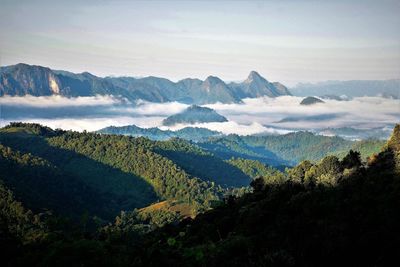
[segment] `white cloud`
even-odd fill
[[[90,131],[95,131],[112,125],[115,126],[122,126],[135,124],[136,125],[143,128],[155,127],[161,123],[163,117],[136,117],[120,116],[118,117],[109,117],[87,118],[57,118],[53,119],[41,118],[29,118],[18,120],[20,121],[30,123],[37,123],[48,126],[54,129],[58,128],[66,130],[83,131],[83,130]],[[0,126],[6,125],[12,121],[8,120],[0,120]]]
[[[266,127],[258,123],[252,123],[247,125],[245,124],[240,124],[236,122],[232,121],[224,122],[202,123],[197,123],[193,125],[187,124],[177,124],[173,126],[161,126],[160,129],[167,130],[167,129],[175,131],[186,127],[191,126],[202,128],[206,128],[214,131],[218,131],[227,134],[249,135],[262,133],[277,134],[285,134],[291,131],[277,129],[269,127]]]
[[[144,115],[162,115],[167,116],[178,113],[182,111],[186,108],[188,107],[188,105],[177,102],[157,103],[149,102],[141,100],[140,100],[135,103],[138,105],[134,107],[130,110],[134,113]]]
[[[400,122],[400,100],[377,97],[358,97],[348,101],[324,100],[327,103],[318,104],[307,106],[299,104],[303,98],[291,96],[281,96],[283,97],[271,98],[265,97],[249,99],[244,99],[242,104],[223,104],[219,103],[206,106],[214,109],[231,120],[241,123],[257,122],[264,125],[268,125],[277,127],[309,129],[324,127],[338,127],[347,126],[370,127]],[[318,120],[310,120],[306,118],[309,117],[328,114],[337,115]],[[298,121],[293,121],[282,123],[277,122],[287,117],[298,118]]]
[[[311,130],[316,128],[339,127],[349,126],[359,128],[383,127],[400,122],[400,100],[377,97],[360,97],[347,101],[323,100],[327,103],[304,106],[299,104],[303,98],[292,96],[283,96],[275,98],[263,97],[243,100],[243,103],[225,104],[219,103],[207,105],[228,118],[230,122],[196,124],[195,126],[223,132],[227,134],[234,133],[244,135],[262,133],[273,133],[280,134],[299,129]],[[71,129],[80,131],[85,130],[91,131],[112,125],[119,126],[134,124],[144,128],[161,126],[163,119],[171,114],[175,114],[185,109],[188,105],[176,102],[160,103],[153,103],[139,100],[132,104],[125,99],[108,96],[102,96],[67,98],[59,96],[43,97],[23,96],[25,97],[0,97],[0,103],[3,107],[0,121],[2,125],[10,121],[38,122],[56,128]],[[177,125],[169,128],[175,130],[191,125]],[[278,122],[285,118],[284,122]]]
[[[6,96],[0,97],[0,104],[7,105],[15,105],[35,107],[41,108],[45,107],[49,107],[82,106],[99,106],[121,104],[125,103],[129,103],[129,101],[123,98],[107,95],[104,96],[100,95],[84,97],[81,96],[77,97],[65,97],[57,95],[47,96],[39,96],[39,97],[28,95],[23,96]]]

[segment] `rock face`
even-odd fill
[[[300,105],[313,105],[319,103],[326,103],[320,99],[315,97],[310,96],[305,98],[300,102]]]
[[[211,122],[224,122],[229,121],[225,117],[219,114],[212,109],[195,105],[188,108],[182,112],[171,116],[163,120],[163,125],[167,126],[171,126],[179,123],[184,124],[206,123]]]
[[[213,76],[209,76],[204,81],[197,79],[184,79],[176,83],[167,79],[150,76],[144,78],[122,77],[109,77],[103,78],[95,76],[87,72],[77,74],[65,71],[58,71],[43,67],[24,64],[19,64],[0,68],[0,96],[7,95],[26,95],[43,96],[52,95],[75,96],[90,96],[98,94],[103,95],[119,95],[125,97],[130,100],[135,100],[140,99],[153,102],[161,102],[176,101],[191,104],[204,104],[220,102],[223,103],[235,103],[239,102],[244,98],[250,98],[264,96],[274,97],[284,95],[291,95],[286,87],[279,83],[271,83],[254,71],[252,71],[244,82],[227,84],[217,77]]]
[[[0,95],[24,95],[28,94],[36,96],[45,96],[55,94],[60,94],[60,82],[57,76],[48,68],[37,66],[31,66],[24,64],[17,64],[19,65],[12,66],[6,69],[2,67],[2,71],[0,73]]]

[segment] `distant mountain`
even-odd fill
[[[400,79],[394,79],[390,80],[361,80],[339,81],[330,81],[315,83],[302,83],[290,89],[293,95],[300,96],[304,96],[313,95],[317,96],[330,95],[334,95],[338,96],[345,95],[349,97],[374,96],[380,96],[399,99],[400,97]]]
[[[186,124],[204,123],[213,122],[227,122],[228,120],[223,116],[217,113],[217,112],[210,108],[197,106],[198,105],[192,105],[180,113],[170,116],[163,120],[163,125],[167,126],[171,126],[179,123]]]
[[[300,105],[311,105],[319,103],[325,103],[324,101],[320,99],[315,97],[310,96],[305,98],[300,102]]]
[[[375,139],[386,140],[389,138],[394,126],[392,127],[379,128],[363,129],[358,129],[350,127],[330,128],[315,130],[315,132],[322,135],[331,136],[339,136],[343,138],[352,140],[367,139]]]
[[[350,100],[349,97],[348,97],[345,95],[340,96],[331,94],[329,95],[325,95],[319,96],[323,99],[333,100],[342,101],[346,101]]]
[[[180,138],[193,141],[199,141],[207,139],[211,137],[215,137],[223,135],[222,133],[204,128],[192,127],[186,127],[182,129],[176,131],[166,130],[162,130],[156,127],[150,128],[141,128],[135,125],[129,125],[118,127],[112,126],[104,128],[98,131],[98,133],[109,134],[114,134],[127,135],[137,137],[141,136],[146,137],[153,140],[167,140],[173,138]]]
[[[231,135],[219,137],[213,137],[208,140],[198,143],[199,146],[222,158],[227,159],[234,157],[257,160],[272,166],[294,165],[304,160],[317,161],[330,154],[341,155],[351,149],[360,151],[363,159],[372,154],[378,152],[382,144],[380,141],[370,139],[361,141],[352,141],[336,136],[326,136],[318,135],[308,132],[299,131],[282,135],[256,136],[245,136]]]
[[[0,68],[0,96],[7,95],[24,95],[45,96],[52,95],[75,96],[90,96],[98,94],[103,95],[119,95],[125,97],[130,100],[135,100],[140,99],[152,102],[162,102],[175,101],[192,104],[201,104],[221,102],[226,103],[240,102],[242,98],[250,97],[267,96],[273,97],[283,95],[289,95],[290,93],[286,87],[279,83],[270,83],[256,72],[252,71],[247,79],[242,83],[231,83],[228,85],[217,77],[210,76],[204,81],[197,79],[184,79],[177,82],[173,82],[167,79],[150,76],[144,78],[122,77],[108,77],[104,78],[98,77],[87,72],[77,74],[61,70],[52,70],[46,67],[30,65],[20,63],[16,65],[8,66]]]
[[[231,83],[230,85],[236,92],[242,98],[252,98],[264,96],[274,97],[284,95],[290,95],[289,91],[286,87],[279,83],[271,83],[268,81],[255,71],[251,71],[248,77],[244,82],[240,83]]]

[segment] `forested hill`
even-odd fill
[[[132,136],[142,136],[147,137],[153,140],[166,140],[176,137],[197,142],[196,144],[209,151],[222,159],[228,160],[233,157],[238,157],[257,160],[269,165],[280,166],[295,165],[303,160],[317,161],[329,154],[337,155],[343,157],[351,149],[360,152],[363,160],[368,156],[379,151],[385,142],[384,140],[368,139],[357,141],[346,140],[340,137],[319,135],[308,132],[299,131],[282,135],[254,135],[250,136],[228,135],[206,129],[207,128],[188,127],[175,131],[167,130],[163,131],[158,128],[141,128],[134,125],[117,127],[112,126],[99,130],[98,133],[113,134],[118,134]]]
[[[143,207],[161,200],[171,199],[190,203],[194,209],[200,210],[210,207],[211,203],[220,199],[229,187],[248,186],[252,178],[239,168],[184,140],[176,139],[158,142],[143,138],[53,130],[36,124],[14,123],[0,130],[0,178],[6,187],[12,189],[16,197],[21,200],[30,208],[36,211],[50,209],[67,216],[78,217],[85,211],[102,219],[112,219],[122,210],[130,210]]]
[[[118,127],[114,126],[110,126],[97,131],[98,133],[111,134],[115,134],[126,135],[136,137],[146,137],[152,140],[167,140],[175,137],[187,140],[195,141],[195,142],[208,139],[209,137],[213,137],[222,136],[222,133],[217,131],[213,131],[206,128],[190,127],[186,127],[179,130],[174,131],[168,130],[162,130],[156,127],[150,128],[141,128],[135,125],[127,125]]]
[[[250,183],[254,191],[237,198],[232,195],[225,198],[225,203],[203,213],[192,219],[188,218],[183,220],[170,211],[179,209],[190,215],[187,205],[176,202],[162,202],[144,209],[121,213],[112,225],[100,226],[95,232],[88,232],[84,220],[79,228],[69,229],[65,221],[50,214],[32,212],[16,200],[16,195],[0,183],[0,247],[5,254],[3,262],[8,266],[225,266],[391,266],[399,254],[400,235],[398,228],[400,217],[398,210],[400,203],[400,125],[397,125],[389,141],[382,147],[381,152],[369,157],[368,162],[363,163],[358,152],[351,151],[341,160],[334,156],[328,156],[315,163],[304,161],[295,167],[284,172],[271,172],[259,167],[260,172],[253,172],[260,162],[236,159],[231,160],[231,165],[240,166],[250,175],[263,175]],[[27,134],[39,135],[50,143],[59,138],[67,140],[78,133],[56,132],[34,125],[25,126],[23,131],[16,131],[22,127],[11,127],[2,130],[2,135],[12,133],[15,138],[30,138]],[[5,153],[8,159],[22,160],[26,166],[46,166],[51,169],[51,163],[28,154],[22,155],[5,148]],[[165,151],[188,151],[189,147],[178,143],[152,143],[145,139],[136,139],[147,149],[152,146]],[[124,148],[124,139],[118,139],[120,148]],[[81,144],[72,138],[71,146]],[[82,133],[81,138],[88,142],[87,136]],[[19,175],[27,174],[23,168]]]
[[[397,125],[390,139],[380,152],[371,157],[366,165],[361,162],[359,153],[351,151],[341,161],[333,156],[328,156],[316,164],[305,161],[287,172],[287,182],[265,179],[258,179],[252,183],[254,192],[238,199],[230,198],[225,206],[215,209],[197,217],[194,221],[185,223],[174,229],[164,229],[153,236],[153,246],[151,251],[162,251],[148,255],[148,262],[155,266],[163,264],[188,266],[391,266],[400,251],[398,244],[400,237],[398,227],[400,220],[398,209],[400,205],[400,125]]]
[[[198,145],[223,158],[229,158],[233,156],[258,160],[268,164],[276,166],[283,165],[295,165],[304,160],[317,161],[330,154],[343,156],[351,149],[361,152],[361,156],[363,160],[373,153],[379,152],[380,148],[385,142],[371,139],[360,141],[352,141],[337,137],[317,135],[309,132],[300,131],[282,135],[248,136],[230,135],[226,136],[212,137],[207,140],[200,141]]]

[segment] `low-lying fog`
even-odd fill
[[[358,97],[348,101],[324,100],[326,103],[304,106],[299,104],[303,98],[292,96],[283,96],[275,98],[263,97],[243,100],[243,103],[225,104],[219,103],[206,105],[228,118],[229,122],[219,123],[206,123],[195,125],[219,131],[226,134],[233,133],[244,135],[262,133],[286,133],[297,129],[309,130],[327,128],[352,127],[366,129],[380,127],[390,127],[394,124],[400,122],[400,100],[377,97]],[[5,96],[0,98],[0,119],[1,127],[12,121],[37,122],[55,128],[70,129],[80,131],[94,131],[111,125],[120,126],[134,124],[144,128],[161,126],[162,120],[168,116],[184,110],[188,105],[176,102],[160,103],[151,103],[143,101],[130,102],[126,99],[113,96],[101,96],[68,98],[59,96],[37,97],[30,96],[16,97]],[[169,129],[176,130],[190,125],[176,125],[172,127],[161,127],[163,129]]]

